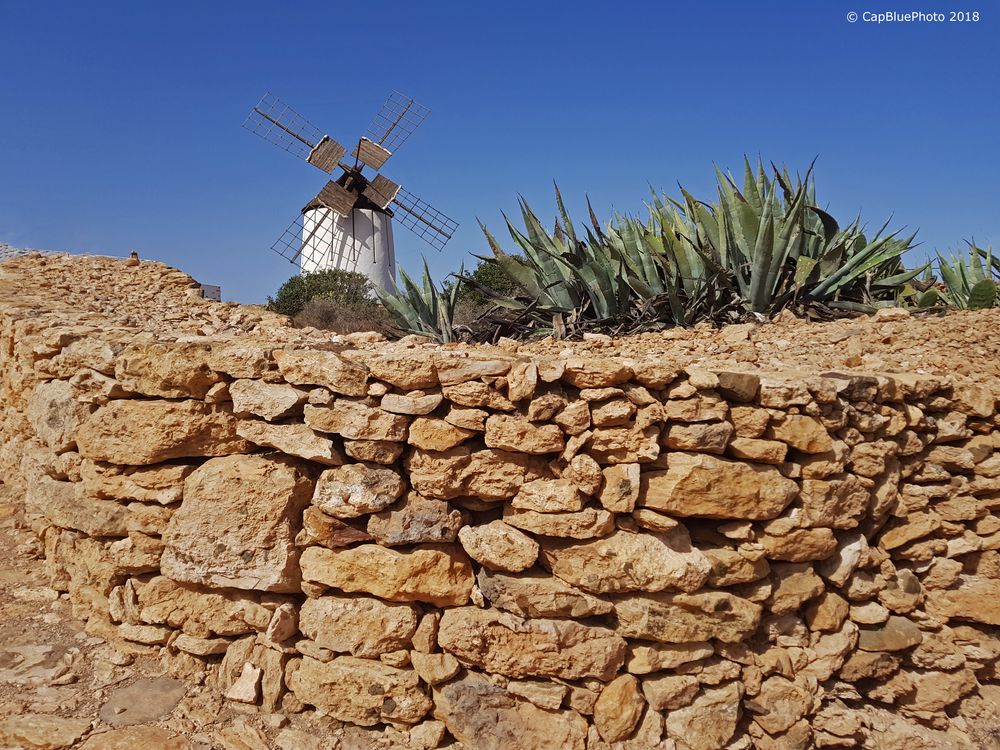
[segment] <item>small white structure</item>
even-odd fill
[[[387,290],[396,289],[396,274],[392,224],[390,214],[373,208],[355,208],[347,215],[341,215],[322,205],[309,204],[302,212],[302,243],[299,264],[302,273],[333,269],[356,272],[366,275],[374,285]]]

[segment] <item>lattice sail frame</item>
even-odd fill
[[[335,232],[329,231],[330,225],[336,222],[336,216],[330,208],[318,208],[316,212],[323,211],[322,215],[316,217],[315,212],[311,215],[312,230],[307,236],[305,232],[306,214],[299,214],[272,245],[270,249],[293,264],[298,264],[302,272],[311,273],[332,267],[330,263],[333,256]],[[361,251],[358,247],[350,246],[348,263],[356,264]],[[311,252],[308,256],[304,253],[308,248]]]

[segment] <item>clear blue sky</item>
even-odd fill
[[[477,215],[499,234],[520,193],[546,218],[555,214],[550,182],[557,179],[578,222],[585,218],[585,193],[602,216],[640,208],[650,183],[672,191],[678,179],[696,194],[710,194],[713,162],[735,170],[745,152],[802,168],[816,155],[819,196],[844,221],[859,211],[874,226],[893,214],[895,226],[919,227],[920,253],[958,247],[964,237],[1000,245],[1000,57],[1000,6],[976,0],[951,5],[982,13],[979,23],[848,24],[847,11],[905,10],[948,11],[949,5],[931,0],[837,0],[782,2],[375,2],[280,3],[276,2],[0,2],[0,241],[22,246],[125,255],[130,249],[180,267],[203,282],[222,284],[225,298],[260,302],[295,270],[267,248],[323,182],[322,174],[241,129],[246,113],[265,90],[273,91],[343,143],[360,135],[390,89],[400,89],[432,109],[430,117],[387,166],[388,175],[462,223],[442,255],[397,227],[399,264],[415,271],[424,252],[439,278],[486,248],[475,221]]]

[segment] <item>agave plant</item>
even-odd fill
[[[453,321],[456,302],[461,285],[463,268],[458,271],[456,283],[439,290],[431,278],[425,258],[422,283],[419,287],[404,270],[400,269],[403,290],[394,292],[383,289],[376,289],[379,299],[401,330],[412,333],[430,337],[441,343],[450,343],[459,337]]]
[[[648,222],[619,217],[603,228],[591,208],[591,225],[579,236],[556,187],[556,199],[559,215],[553,232],[549,233],[524,199],[519,202],[524,228],[523,233],[505,215],[508,231],[524,257],[514,257],[506,253],[488,229],[480,223],[497,263],[524,293],[518,297],[490,296],[497,305],[513,310],[532,330],[570,336],[579,329],[600,329],[615,333],[628,333],[662,327],[671,323],[690,324],[711,296],[712,286],[707,283],[705,269],[693,248],[682,242],[675,226],[661,217],[650,217]],[[679,214],[669,221],[683,221]]]
[[[759,161],[755,171],[745,158],[742,192],[732,177],[716,169],[718,201],[714,204],[704,204],[682,188],[683,201],[665,200],[682,210],[696,231],[690,241],[723,270],[748,312],[772,314],[793,303],[819,304],[838,309],[870,311],[879,306],[896,303],[907,282],[922,273],[924,268],[905,270],[900,257],[912,247],[913,235],[901,239],[896,232],[884,235],[887,224],[868,240],[858,218],[843,230],[829,213],[817,206],[812,164],[802,178],[793,179],[788,171],[772,166],[774,177],[769,177]]]
[[[1000,303],[1000,287],[995,280],[1000,280],[1000,258],[994,257],[992,249],[983,249],[976,246],[974,242],[968,242],[968,258],[958,254],[952,254],[947,258],[938,252],[938,263],[943,285],[942,292],[935,288],[928,289],[918,299],[918,307],[930,307],[940,302],[962,309],[983,309],[995,307]]]

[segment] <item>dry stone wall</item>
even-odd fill
[[[285,329],[278,318],[194,300],[183,277],[145,263],[157,285],[121,282],[120,288],[194,308],[195,329],[182,337],[157,324],[129,325],[110,311],[81,314],[11,288],[0,305],[0,469],[44,545],[47,574],[94,633],[163,652],[177,669],[201,675],[230,701],[272,712],[320,711],[350,724],[401,728],[412,747],[644,749],[863,747],[976,748],[971,723],[1000,697],[1000,424],[995,383],[905,373],[785,372],[664,364],[662,358],[528,355],[499,349],[378,344],[369,336],[338,338]]]

